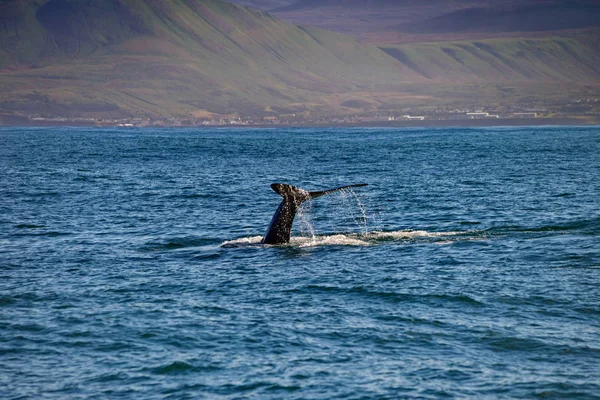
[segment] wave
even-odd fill
[[[441,245],[452,244],[458,242],[483,240],[506,236],[539,235],[574,233],[588,235],[596,235],[600,230],[600,217],[591,219],[572,221],[562,223],[533,226],[509,225],[484,228],[478,230],[448,231],[439,232],[435,231],[420,230],[374,231],[358,233],[357,232],[310,235],[310,230],[302,235],[292,237],[289,243],[283,246],[300,248],[324,246],[371,246],[391,242],[428,242]],[[202,246],[227,248],[254,247],[262,246],[262,236],[251,236],[222,241],[222,239],[191,236],[180,236],[146,243],[140,250],[147,252],[177,250],[190,247],[197,248]],[[56,231],[44,234],[57,235]],[[469,225],[478,224],[469,221]],[[268,245],[264,247],[272,247]]]
[[[308,247],[327,246],[370,246],[386,242],[397,241],[433,240],[442,243],[452,243],[457,239],[451,240],[459,236],[471,235],[473,238],[473,232],[430,232],[422,230],[403,230],[389,232],[377,231],[362,233],[345,233],[326,235],[304,236],[294,236],[290,239],[290,243],[283,246],[299,247],[302,248]],[[233,248],[240,247],[257,246],[262,245],[262,236],[250,236],[223,242],[220,247]]]
[[[491,234],[523,233],[524,234],[557,234],[574,233],[588,235],[597,235],[600,231],[600,218],[596,217],[588,219],[581,219],[570,221],[560,221],[555,223],[536,226],[525,226],[517,225],[497,226],[489,228],[484,232]]]
[[[150,252],[163,251],[176,250],[188,248],[198,248],[204,246],[214,246],[218,241],[215,244],[215,239],[193,236],[174,237],[156,241],[148,242],[139,249],[144,252]]]

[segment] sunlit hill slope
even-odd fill
[[[4,0],[0,3],[2,20],[0,60],[0,107],[5,110],[36,111],[59,114],[88,112],[111,112],[117,114],[187,114],[201,111],[259,113],[272,106],[294,109],[298,103],[312,104],[324,95],[363,89],[403,72],[403,66],[378,48],[360,44],[344,35],[286,24],[267,14],[217,0],[77,0],[24,1]],[[407,79],[419,79],[406,68]]]
[[[309,111],[320,113],[352,113],[368,110],[386,110],[407,106],[431,106],[437,104],[469,104],[484,101],[517,101],[521,98],[564,96],[597,89],[600,78],[600,46],[598,40],[585,36],[562,38],[489,40],[381,46],[362,44],[345,35],[285,23],[268,14],[217,0],[0,0],[0,113],[39,114],[58,116],[205,116],[211,113],[261,115]],[[506,84],[514,85],[514,90],[506,91]]]

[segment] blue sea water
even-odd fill
[[[475,128],[471,129],[160,129],[0,128],[0,399],[124,398],[129,399],[277,399],[600,398],[600,127]],[[284,181],[311,190],[364,182],[370,185],[307,202],[296,221],[292,241],[287,246],[262,246],[259,241],[281,199],[268,185]]]

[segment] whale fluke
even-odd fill
[[[318,191],[310,192],[300,188],[291,185],[279,183],[274,183],[270,185],[274,191],[283,197],[283,200],[279,206],[272,219],[268,229],[262,241],[263,244],[284,244],[289,242],[291,234],[293,222],[298,209],[303,202],[331,193],[348,188],[366,186],[369,184],[357,184],[349,185]]]

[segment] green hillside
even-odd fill
[[[487,40],[429,43],[387,46],[382,46],[381,49],[415,72],[434,81],[472,83],[489,82],[600,82],[600,39],[592,37],[556,37],[540,39],[493,39]]]
[[[376,47],[362,45],[343,35],[286,24],[267,14],[217,0],[157,0],[98,0],[94,1],[60,0],[22,2],[4,0],[1,5],[12,10],[13,17],[2,31],[2,70],[0,74],[0,107],[6,110],[39,111],[57,114],[89,112],[109,112],[133,115],[183,115],[200,111],[259,113],[271,106],[293,111],[317,102],[325,95],[368,89],[370,85],[383,82],[385,77],[406,75],[406,79],[419,79],[418,75],[407,69]]]
[[[444,104],[454,101],[465,104],[474,99],[514,101],[500,85],[515,84],[514,96],[543,96],[548,98],[585,92],[600,82],[600,48],[598,40],[586,36],[569,38],[521,39],[431,43],[379,47],[359,43],[345,35],[287,24],[268,14],[217,0],[0,0],[0,113],[105,117],[136,116],[140,117],[205,116],[211,113],[257,115],[310,111],[318,113],[348,113],[397,107]]]
[[[574,35],[570,37],[558,37],[538,39],[497,39],[449,42],[419,43],[403,45],[381,46],[382,50],[394,57],[406,67],[430,81],[427,83],[398,84],[396,90],[412,94],[416,97],[411,101],[398,102],[391,99],[381,106],[384,110],[393,107],[433,108],[438,107],[481,107],[485,105],[503,108],[517,106],[548,106],[566,104],[580,98],[600,98],[600,35]]]

